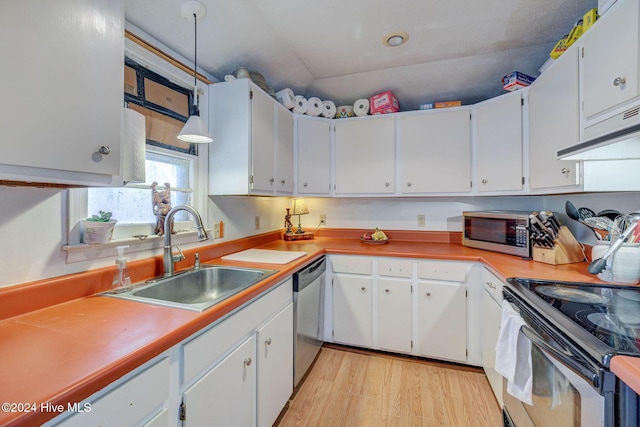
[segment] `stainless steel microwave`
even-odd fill
[[[531,249],[529,229],[529,212],[509,211],[464,211],[463,216],[463,235],[462,242],[464,246],[492,251],[529,258],[531,257]]]

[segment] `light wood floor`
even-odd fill
[[[450,427],[469,426],[485,426],[498,427],[502,425],[501,412],[484,374],[481,369],[413,359],[370,352],[363,352],[337,347],[323,347],[314,365],[280,421],[279,427],[362,426],[370,427],[377,426],[446,426]]]

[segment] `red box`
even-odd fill
[[[391,91],[386,91],[370,97],[370,114],[383,114],[394,113],[400,111],[399,107],[399,103],[397,99]]]

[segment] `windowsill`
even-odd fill
[[[162,249],[164,246],[164,236],[152,235],[148,235],[145,239],[131,238],[116,239],[104,244],[83,244],[65,245],[61,248],[66,252],[66,264],[88,261],[104,258],[111,258],[117,255],[115,247],[129,245],[125,250],[125,254],[146,251],[156,249]],[[178,245],[198,242],[197,231],[179,231],[171,236],[172,245]],[[206,230],[209,236],[213,236],[212,230]]]

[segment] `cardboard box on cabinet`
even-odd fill
[[[370,114],[383,114],[394,113],[399,111],[399,103],[397,99],[394,94],[390,91],[386,91],[370,97]]]
[[[513,91],[525,87],[529,86],[536,79],[521,72],[515,71],[511,73],[504,76],[502,80],[504,90]]]

